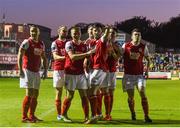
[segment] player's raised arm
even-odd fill
[[[119,47],[116,41],[116,32],[115,28],[111,27],[109,31],[109,47],[112,47],[109,49],[111,49],[110,53],[114,58],[115,59],[117,60],[121,55],[121,52]]]
[[[106,27],[105,25],[105,30],[103,36],[101,38],[102,42],[107,42],[108,40],[110,27],[108,24]]]

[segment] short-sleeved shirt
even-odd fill
[[[38,72],[40,68],[41,64],[41,56],[42,54],[45,50],[44,43],[42,41],[34,42],[30,37],[29,39],[25,39],[21,44],[20,48],[21,48],[25,50],[25,55],[23,57],[23,68],[27,69],[33,72]]]
[[[69,51],[72,51],[74,55],[75,54],[79,54],[87,52],[87,48],[85,44],[82,42],[81,42],[78,44],[76,44],[72,41],[68,41],[65,46],[66,53],[65,56],[66,60],[65,58],[65,74],[77,75],[84,74],[84,70],[83,66],[84,58],[83,59],[75,60],[71,60],[68,54]]]
[[[143,73],[144,66],[143,63],[143,58],[144,56],[148,56],[149,54],[146,44],[142,43],[140,43],[137,45],[133,45],[133,43],[132,42],[128,42],[123,45],[123,54],[124,64],[125,74],[132,75],[142,75]]]
[[[85,43],[87,47],[87,49],[88,51],[94,49],[96,45],[96,41],[93,39],[87,39],[85,42]],[[93,68],[92,63],[93,65],[93,56],[96,54],[94,53],[90,55],[89,59],[90,65],[89,63],[89,68],[92,69]]]
[[[118,63],[118,59],[116,59],[111,55],[113,54],[108,54],[107,63],[109,72],[116,72],[116,67]],[[116,46],[114,47],[120,47],[115,43],[117,42],[113,42],[116,44],[112,44]],[[116,53],[116,50],[115,51]]]
[[[56,54],[60,56],[65,56],[65,45],[66,41],[62,41],[57,39],[58,40],[56,40],[52,43],[51,48],[52,53],[54,52],[58,53]],[[53,68],[55,70],[64,70],[64,68],[65,60],[54,60],[54,61],[53,65],[54,63]]]
[[[103,69],[101,70],[106,71],[108,70],[106,61],[108,56],[107,51],[107,44],[105,41],[104,43],[101,37],[98,41],[97,39],[94,44],[96,44],[96,51],[94,55],[93,56],[93,61],[92,65],[93,69]]]

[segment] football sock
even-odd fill
[[[30,109],[30,117],[34,117],[34,115],[37,105],[37,98],[33,97],[31,98]]]
[[[134,107],[135,105],[134,99],[132,99],[128,98],[128,102],[129,108],[131,112],[131,113],[135,113]]]
[[[110,96],[110,113],[111,113],[113,105],[114,97],[112,93]]]
[[[66,97],[65,98],[63,102],[62,111],[61,110],[62,114],[63,115],[67,115],[67,112],[71,104],[71,100]]]
[[[84,112],[85,118],[88,118],[89,116],[89,102],[87,97],[85,96],[83,96],[81,100],[82,104],[82,107]]]
[[[109,94],[105,94],[104,97],[105,111],[106,111],[105,114],[108,115],[110,114],[110,95]]]
[[[27,117],[27,115],[30,105],[31,97],[27,96],[25,96],[23,100],[22,109],[23,119]]]
[[[61,115],[61,100],[60,99],[56,99],[55,102],[56,108],[58,115]]]
[[[149,109],[148,106],[148,101],[146,97],[144,98],[142,98],[141,101],[144,113],[145,117],[149,115],[148,114],[149,110],[147,109]]]
[[[100,92],[97,96],[97,115],[101,115],[102,113],[102,102],[103,94],[101,93]]]
[[[89,97],[89,99],[91,108],[92,116],[92,117],[96,116],[97,112],[97,96],[93,96],[95,95]]]

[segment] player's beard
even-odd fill
[[[61,37],[59,37],[63,40],[66,39],[66,35],[61,35]]]
[[[33,35],[31,36],[32,40],[37,41],[38,41],[38,35]]]

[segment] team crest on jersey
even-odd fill
[[[82,47],[82,51],[85,51],[85,49],[86,48]]]
[[[42,53],[42,49],[36,48],[34,48],[34,53],[35,55],[39,55],[39,57]]]
[[[140,51],[138,52],[142,52],[142,48],[137,49]]]
[[[65,49],[61,49],[60,52],[61,50],[61,55],[65,55]]]
[[[130,59],[134,60],[138,60],[140,56],[140,53],[136,52],[138,53],[134,52],[130,52]]]

